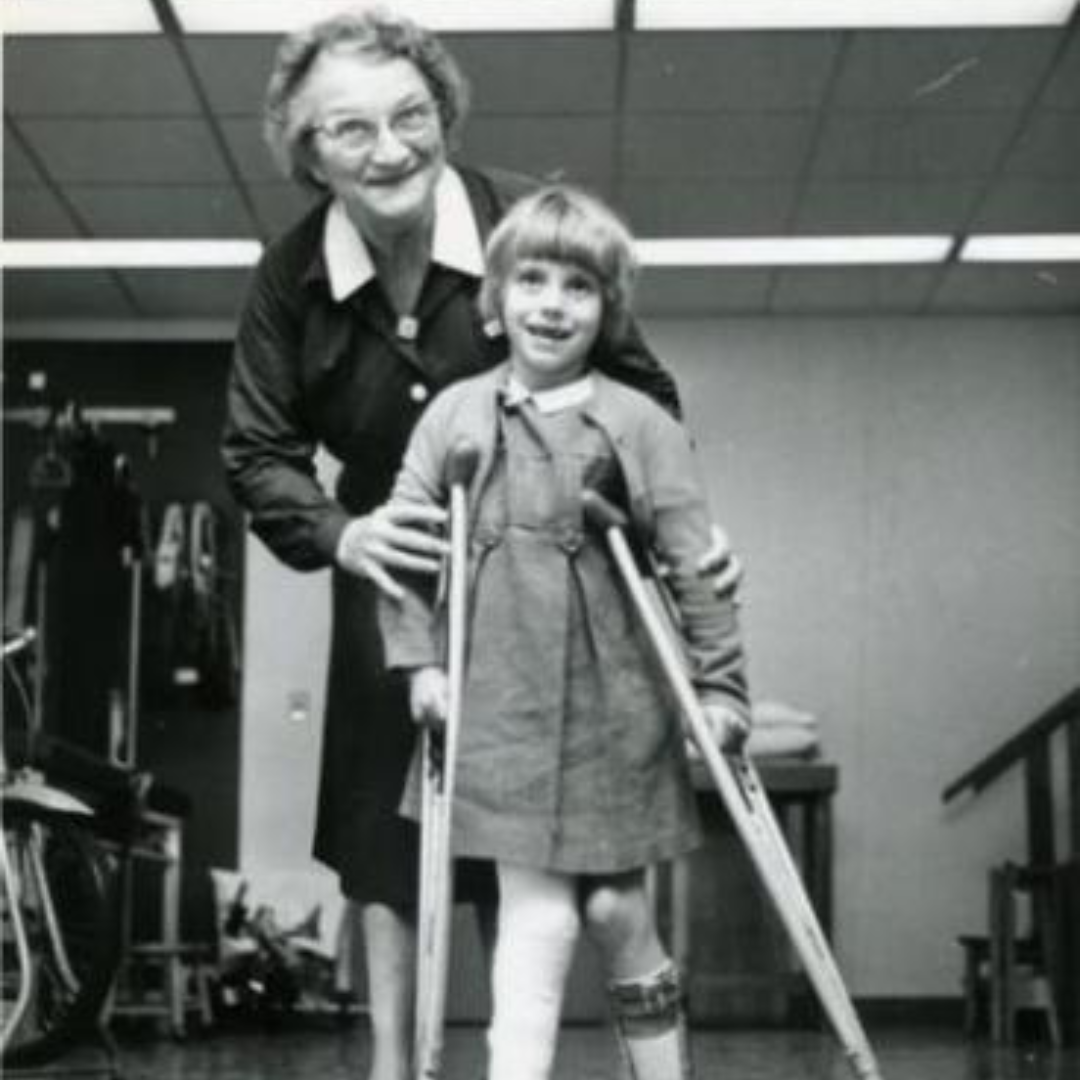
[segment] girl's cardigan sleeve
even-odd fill
[[[642,470],[644,519],[648,524],[648,544],[668,571],[665,582],[677,610],[692,680],[704,702],[723,702],[749,721],[750,713],[743,645],[734,601],[729,597],[717,597],[710,577],[698,574],[698,562],[711,545],[711,518],[697,476],[696,462],[688,432],[651,403],[639,431],[636,457]]]
[[[445,649],[437,611],[437,581],[428,574],[400,573],[395,576],[405,592],[401,600],[379,596],[379,621],[384,643],[386,668],[391,669],[413,669],[426,666],[441,665],[445,662]],[[413,432],[391,494],[390,505],[416,505],[445,506],[448,494],[445,473],[449,444],[447,433],[455,390],[451,388],[438,396],[424,413]]]

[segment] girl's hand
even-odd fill
[[[703,708],[711,739],[724,754],[738,754],[744,751],[750,732],[750,723],[740,713],[723,703],[704,703]],[[692,739],[687,739],[688,755],[694,760],[698,760],[702,757]]]
[[[730,540],[727,534],[720,526],[713,524],[710,531],[711,543],[709,548],[699,561],[697,571],[699,576],[713,578],[713,592],[719,597],[735,596],[743,577],[744,571],[741,563],[732,550]]]
[[[446,673],[441,667],[431,666],[416,669],[410,673],[409,680],[410,709],[412,717],[417,724],[439,730],[445,726],[448,712],[448,681]]]
[[[743,752],[750,733],[750,722],[732,707],[717,703],[706,703],[704,709],[713,740],[723,752],[736,754]]]
[[[444,525],[447,511],[435,506],[412,504],[385,504],[367,515],[353,519],[341,534],[336,553],[337,564],[343,569],[369,579],[387,596],[396,600],[402,599],[404,592],[390,572],[390,568],[432,574],[439,572],[442,559],[448,549],[446,542],[432,534],[432,529]]]

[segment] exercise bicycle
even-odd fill
[[[49,1064],[97,1030],[109,1046],[101,1020],[118,964],[120,919],[116,859],[93,832],[94,810],[74,794],[50,782],[42,766],[38,683],[39,657],[29,666],[37,636],[30,628],[3,642],[5,697],[16,706],[8,709],[6,734],[12,732],[12,712],[21,714],[24,738],[17,766],[10,768],[4,747],[0,746],[0,792],[3,814],[3,844],[0,848],[2,963],[0,978],[0,1062],[6,1070]]]

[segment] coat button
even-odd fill
[[[429,389],[422,383],[415,383],[410,388],[409,395],[412,401],[418,404],[423,403],[428,400],[430,393]]]
[[[581,533],[573,530],[567,530],[563,534],[559,542],[562,549],[568,555],[575,555],[580,549],[582,545],[582,537]]]

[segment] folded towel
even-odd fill
[[[774,700],[764,700],[753,703],[753,718],[755,726],[789,726],[812,729],[816,729],[818,721],[814,714],[786,703]]]
[[[753,723],[747,746],[749,754],[754,758],[771,757],[815,757],[819,751],[820,743],[817,719],[814,714],[779,701],[766,700],[755,703],[753,707]]]

